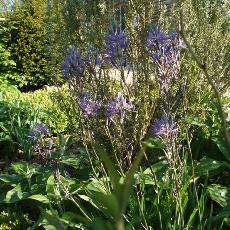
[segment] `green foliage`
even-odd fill
[[[12,61],[15,63],[15,70],[18,74],[7,75],[7,79],[10,80],[21,87],[26,86],[28,89],[33,86],[40,86],[51,82],[50,75],[50,70],[49,66],[51,62],[49,55],[48,57],[47,46],[48,44],[46,35],[47,31],[46,20],[46,16],[45,1],[41,1],[39,2],[31,0],[27,0],[22,4],[14,7],[13,12],[9,15],[9,19],[5,22],[7,29],[3,34],[5,42],[7,48],[7,52],[10,52]]]
[[[71,110],[68,100],[69,95],[68,94],[64,88],[64,87],[58,90],[56,87],[50,87],[50,88],[38,90],[34,92],[30,93],[22,94],[22,98],[27,102],[30,103],[30,107],[34,108],[39,107],[39,110],[41,110],[40,117],[39,115],[39,120],[43,123],[47,124],[54,133],[59,133],[65,131],[71,122],[69,119],[68,113],[65,109]],[[60,100],[63,100],[64,97],[65,103],[62,108],[62,104]]]
[[[21,212],[22,211],[16,208],[6,208],[5,210],[0,213],[0,229],[3,230],[17,230],[26,229],[34,223],[29,219],[29,218],[28,214],[25,214]]]
[[[192,150],[194,159],[200,159],[205,156],[218,160],[225,160],[230,161],[230,157],[228,148],[226,143],[225,143],[223,134],[221,128],[221,124],[216,107],[217,106],[210,101],[210,94],[206,94],[202,99],[200,104],[200,108],[203,114],[198,116],[187,116],[187,122],[194,131],[193,139],[191,145]],[[230,130],[230,123],[228,119],[227,120],[228,115],[226,112],[224,115],[226,120],[227,128],[228,133]],[[227,96],[224,101],[227,101]]]
[[[57,51],[62,52],[62,59],[65,54],[66,50],[69,46],[74,44],[80,46],[84,49],[91,47],[100,47],[102,44],[102,36],[107,30],[110,22],[109,17],[107,10],[111,9],[111,5],[107,3],[103,0],[97,0],[81,1],[69,0],[65,2],[56,2],[51,0],[51,6],[49,18],[50,26],[51,46]],[[55,57],[60,57],[56,51],[55,53]]]
[[[188,84],[184,102],[178,105],[178,113],[175,117],[180,132],[177,141],[168,143],[161,138],[153,138],[147,139],[149,126],[154,119],[159,116],[164,109],[164,99],[158,91],[158,87],[154,79],[149,79],[152,72],[143,47],[148,29],[153,24],[158,24],[167,30],[177,26],[177,21],[182,13],[188,38],[195,51],[207,65],[207,70],[215,81],[216,86],[222,91],[228,84],[228,21],[222,16],[227,14],[220,1],[201,1],[193,0],[173,1],[174,5],[170,6],[158,1],[125,1],[125,25],[131,36],[137,69],[136,102],[141,104],[137,114],[131,113],[127,122],[119,126],[116,117],[111,122],[111,126],[103,127],[109,124],[101,122],[100,118],[93,121],[81,118],[75,102],[77,90],[70,94],[66,86],[57,89],[52,87],[28,93],[23,93],[3,79],[14,79],[21,85],[39,85],[45,83],[50,70],[58,73],[60,69],[54,69],[56,63],[60,63],[65,49],[72,43],[82,45],[81,49],[85,52],[89,45],[102,46],[102,35],[113,20],[117,20],[117,11],[121,7],[104,0],[92,1],[52,1],[48,19],[45,10],[45,1],[26,0],[23,6],[14,9],[11,20],[6,23],[10,26],[3,29],[5,34],[9,33],[11,37],[7,42],[12,41],[8,49],[4,40],[0,44],[0,66],[4,76],[0,80],[0,152],[8,156],[10,161],[15,161],[15,155],[23,154],[27,162],[18,159],[0,172],[0,210],[7,207],[0,215],[0,229],[25,229],[33,224],[30,229],[96,229],[100,230],[149,229],[199,229],[228,229],[230,225],[230,159],[229,150],[224,140],[221,128],[221,123],[215,103],[206,82],[202,79],[203,75],[185,49],[181,54],[181,76],[188,75]],[[47,152],[44,147],[34,153],[33,144],[27,137],[36,122],[47,123],[51,131],[50,137],[44,137],[44,141],[53,140],[52,147]],[[114,95],[123,87],[113,82],[106,85],[107,68],[99,79],[100,84],[96,91],[102,90],[104,97]],[[95,79],[89,74],[86,88],[90,89]],[[47,44],[53,52],[52,66],[46,49]],[[130,137],[136,141],[131,148],[127,147],[126,142]],[[228,115],[224,114],[228,132],[230,129]],[[229,97],[220,102],[227,108]],[[15,203],[22,213],[12,208]],[[15,70],[21,74],[21,78],[13,74]],[[138,21],[136,28],[133,24],[134,19]],[[177,3],[181,3],[181,8],[177,8]],[[50,38],[43,36],[48,32]],[[23,214],[26,208],[29,214]],[[108,128],[111,133],[109,141]],[[13,224],[10,219],[16,219]],[[34,208],[38,213],[33,213]]]
[[[7,48],[7,44],[6,37],[3,35],[7,33],[8,29],[4,24],[0,24],[0,79],[1,81],[8,78],[9,76],[16,75],[16,71],[15,68],[16,64],[12,59],[10,50]]]
[[[35,123],[41,122],[47,124],[50,129],[54,133],[58,133],[62,132],[66,129],[68,124],[68,120],[65,114],[61,110],[58,105],[58,103],[53,100],[54,95],[59,94],[53,90],[41,90],[34,93],[26,94],[21,93],[15,86],[10,85],[6,82],[2,82],[0,85],[1,89],[0,98],[0,108],[1,112],[0,119],[0,148],[4,156],[8,158],[14,158],[18,153],[21,149],[24,155],[27,160],[30,159],[32,148],[32,142],[28,138],[28,136]]]
[[[37,118],[37,110],[28,109],[29,104],[23,102],[19,100],[16,100],[12,102],[2,101],[0,102],[1,108],[0,125],[1,137],[0,142],[1,140],[1,146],[4,150],[4,146],[15,146],[10,149],[8,153],[7,151],[3,154],[10,155],[11,152],[13,155],[17,155],[11,151],[15,149],[16,154],[20,148],[23,152],[26,159],[29,160],[31,155],[31,143],[27,136],[28,136],[30,130],[33,124]]]
[[[10,60],[11,53],[10,55],[10,53],[2,43],[0,45],[0,62],[1,72],[4,72],[7,67],[10,68],[8,67],[12,67],[16,65],[14,61]]]
[[[45,89],[38,90],[32,93],[22,93],[14,86],[9,84],[5,81],[0,83],[1,94],[1,100],[14,105],[19,101],[26,104],[27,110],[39,110],[39,120],[47,125],[51,128],[54,133],[58,133],[63,132],[66,128],[69,122],[67,119],[68,113],[66,112],[64,107],[67,106],[70,114],[71,112],[70,105],[68,104],[69,96],[64,87],[58,90],[54,87],[50,87]],[[65,104],[60,109],[60,100],[65,100]]]
[[[79,157],[73,157],[68,152],[72,142],[71,138],[64,139],[60,136],[59,147],[57,145],[57,151],[52,154],[51,159],[55,161],[56,168],[48,164],[46,167],[24,162],[13,163],[9,174],[1,174],[0,179],[0,185],[2,193],[1,198],[1,202],[6,203],[17,203],[25,200],[29,200],[33,203],[33,207],[38,206],[42,207],[42,211],[38,220],[34,226],[42,226],[46,229],[52,228],[59,229],[65,229],[69,227],[84,229],[92,228],[93,229],[116,229],[130,229],[128,228],[140,229],[142,225],[149,227],[160,226],[161,229],[182,229],[187,228],[206,229],[210,229],[210,226],[220,227],[225,224],[225,218],[229,217],[228,207],[229,199],[229,189],[230,188],[210,183],[227,166],[223,163],[215,161],[211,159],[203,159],[200,163],[193,165],[184,164],[184,169],[182,183],[179,190],[175,191],[172,178],[173,173],[166,161],[159,162],[148,167],[139,167],[141,158],[143,157],[144,152],[140,153],[130,170],[121,177],[119,173],[108,156],[99,145],[95,145],[94,147],[98,156],[103,163],[108,174],[101,177],[93,178],[90,176],[85,179],[68,174],[69,166],[74,167],[77,171],[82,163],[79,164]],[[216,202],[220,203],[223,207],[220,213],[215,210],[214,211],[209,207],[208,196]],[[146,147],[154,149],[156,147],[153,143],[145,142]],[[177,192],[180,200],[180,203],[175,196],[175,192]],[[207,176],[206,180],[202,182],[202,176]],[[180,223],[182,217],[184,228]],[[55,173],[51,172],[55,169]]]

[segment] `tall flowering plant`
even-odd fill
[[[161,31],[159,27],[154,27],[156,28],[151,29],[148,36],[147,41],[147,48],[149,52],[151,59],[155,63],[157,72],[157,78],[161,87],[162,91],[169,91],[173,81],[178,80],[179,76],[180,68],[180,53],[181,43],[177,33],[173,32],[166,34]]]
[[[69,85],[76,104],[76,110],[79,111],[79,122],[81,127],[83,138],[90,142],[95,141],[101,136],[109,142],[108,146],[116,156],[117,161],[120,163],[125,161],[131,164],[132,158],[135,154],[135,150],[143,138],[147,135],[148,131],[142,120],[151,126],[150,121],[156,120],[151,132],[154,132],[157,137],[161,137],[160,132],[165,131],[164,139],[176,138],[177,132],[169,133],[173,122],[165,122],[172,119],[171,111],[161,107],[161,112],[167,113],[167,119],[163,118],[158,120],[154,119],[152,111],[148,111],[150,107],[146,103],[152,104],[155,98],[151,97],[151,92],[147,95],[140,93],[143,89],[140,87],[145,87],[149,89],[149,85],[142,85],[137,82],[136,86],[126,82],[127,67],[129,71],[131,65],[133,70],[133,78],[136,73],[134,69],[137,69],[129,58],[132,44],[130,39],[122,29],[118,28],[110,31],[105,37],[104,48],[100,51],[97,49],[89,49],[85,54],[77,50],[69,49],[62,66],[64,75]],[[149,31],[146,45],[149,57],[156,67],[156,77],[160,86],[160,96],[164,95],[168,97],[175,80],[179,79],[180,69],[180,41],[178,35],[173,32],[166,34],[157,27]],[[117,70],[118,76],[114,81],[113,72]],[[152,79],[150,75],[147,84],[151,83]],[[174,131],[178,129],[174,126]],[[166,102],[170,99],[166,98]],[[137,130],[141,127],[140,131]],[[157,128],[159,129],[158,135]]]
[[[80,52],[80,50],[75,50],[74,48],[70,48],[67,50],[67,54],[62,65],[62,69],[63,75],[68,81],[70,83],[74,86],[79,86],[79,88],[82,84],[82,79],[84,75],[85,71],[85,65],[84,60]]]
[[[34,151],[38,153],[42,156],[45,157],[50,154],[53,146],[53,142],[51,138],[49,138],[50,132],[47,125],[42,123],[35,123],[33,127],[28,136],[28,139],[32,142],[33,148]]]
[[[128,60],[127,53],[129,46],[129,42],[128,38],[126,34],[121,28],[118,28],[114,30],[116,31],[111,30],[109,34],[105,36],[105,48],[102,52],[104,56],[104,58],[103,60],[107,63],[111,64],[114,67],[118,69],[125,68],[127,65]]]
[[[160,86],[160,92],[162,103],[161,103],[163,114],[160,118],[156,119],[152,125],[150,131],[153,136],[160,139],[165,146],[164,152],[167,160],[172,171],[171,176],[173,183],[173,188],[175,196],[180,203],[179,185],[180,186],[183,173],[183,165],[180,156],[181,146],[178,140],[179,131],[178,118],[180,115],[178,111],[183,101],[184,94],[187,87],[187,77],[183,78],[181,75],[181,48],[186,48],[181,41],[177,33],[173,32],[167,33],[162,32],[158,26],[149,31],[146,45],[151,59],[155,66],[157,80]]]

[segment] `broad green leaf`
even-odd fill
[[[209,130],[210,126],[206,124],[203,120],[197,117],[187,117],[186,119],[186,123],[187,122],[192,125],[194,125],[200,127],[208,128]]]
[[[61,218],[59,219],[69,227],[71,227],[75,229],[82,229],[83,225],[81,223],[89,224],[89,222],[83,217],[75,213],[71,212],[67,212],[63,213]],[[80,225],[79,223],[80,221]]]
[[[6,196],[4,201],[7,203],[14,203],[21,200],[26,199],[24,198],[28,197],[28,193],[24,193],[22,192],[20,184],[17,185],[17,186],[10,190],[6,193]]]
[[[17,162],[12,164],[12,168],[17,174],[22,175],[27,177],[32,175],[38,173],[40,168],[39,166],[34,164],[30,164],[26,162]]]
[[[108,221],[107,221],[97,218],[92,224],[91,229],[94,230],[114,230],[115,228],[114,229],[114,224],[113,224]]]
[[[49,213],[46,211],[42,210],[42,215],[46,221],[45,222],[47,223],[43,224],[43,226],[44,228],[50,230],[65,230],[67,229],[60,220],[60,219],[56,212],[52,211],[49,211]]]
[[[107,190],[104,185],[104,181],[102,179],[98,179],[92,178],[88,184],[86,186],[87,189],[90,190],[98,192],[101,192],[106,194],[107,192]],[[108,178],[107,181],[109,181]]]
[[[218,221],[223,219],[226,218],[230,217],[230,206],[226,206],[228,207],[223,208],[223,210],[219,211],[215,217],[213,219],[214,221]]]
[[[52,197],[55,193],[54,189],[55,187],[55,180],[53,175],[51,175],[48,179],[47,181],[46,190],[47,195],[52,195]]]
[[[198,164],[194,166],[195,177],[196,176],[201,176],[209,174],[209,175],[214,173],[216,172],[214,171],[219,172],[219,170],[222,170],[227,167],[225,166],[224,162],[221,162],[213,159],[207,158],[203,158]]]
[[[146,168],[144,172],[140,173],[142,180],[141,182],[145,183],[146,185],[149,184],[155,184],[152,173],[153,174],[154,173],[157,179],[160,180],[161,180],[164,175],[165,172],[168,167],[168,165],[167,161],[162,161],[150,166],[152,167],[150,168],[149,166],[147,169]]]
[[[79,158],[72,158],[68,156],[64,157],[63,155],[63,158],[60,162],[67,165],[71,166],[75,168],[79,168],[79,166],[81,162]]]
[[[217,184],[213,184],[207,187],[209,195],[210,195],[211,199],[218,203],[223,207],[225,207],[230,206],[230,187],[225,187]]]
[[[40,194],[36,194],[36,195],[29,196],[28,199],[31,199],[36,200],[42,203],[48,204],[49,203],[49,199],[45,196]]]
[[[228,161],[230,162],[230,151],[227,146],[225,142],[224,141],[223,137],[222,137],[218,136],[220,137],[213,138],[213,140],[217,145],[219,148],[221,152]]]
[[[151,174],[153,170],[154,174],[155,173],[159,171],[160,171],[168,166],[168,162],[165,160],[163,161],[161,161],[155,164],[151,165],[151,169],[149,168],[147,168],[144,172],[144,174]]]
[[[83,200],[90,203],[91,205],[98,209],[100,209],[96,203],[95,203],[91,197],[84,195],[78,195],[78,197],[79,197]]]
[[[225,218],[224,221],[230,228],[230,218]]]
[[[98,192],[93,192],[91,196],[91,197],[93,201],[97,206],[98,208],[99,206],[101,210],[102,208],[106,214],[110,214],[113,218],[116,218],[118,216],[119,210],[119,204],[117,199],[115,195],[111,194],[106,194]]]
[[[21,182],[24,178],[24,177],[17,175],[10,175],[4,174],[6,175],[0,175],[0,180],[10,185],[15,185]]]
[[[149,138],[145,143],[144,141],[145,146],[149,148],[153,148],[164,149],[165,147],[165,146],[159,138]]]
[[[57,228],[55,226],[47,224],[44,224],[42,225],[45,230],[57,230]]]

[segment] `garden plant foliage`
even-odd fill
[[[43,85],[51,82],[53,80],[47,80],[51,72],[48,66],[51,64],[51,59],[48,54],[47,47],[48,44],[46,20],[46,6],[45,1],[26,1],[22,4],[16,4],[11,12],[5,15],[3,14],[6,18],[6,22],[1,22],[1,39],[3,42],[4,47],[7,46],[9,54],[5,53],[6,57],[9,56],[11,61],[9,64],[14,65],[14,67],[10,74],[4,75],[4,78],[21,87],[26,86],[30,88]]]
[[[176,1],[149,1],[145,0],[123,1],[71,1],[61,1],[47,0],[40,3],[36,1],[25,1],[20,5],[15,5],[11,14],[12,19],[0,28],[4,35],[0,42],[0,91],[0,229],[93,229],[97,230],[160,229],[228,229],[230,225],[230,156],[229,135],[230,131],[229,108],[229,61],[229,3],[225,1],[184,0]],[[19,90],[23,86],[40,86],[48,83],[55,85],[26,93]],[[8,32],[9,38],[5,37]]]

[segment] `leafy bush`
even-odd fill
[[[39,2],[31,0],[28,0],[19,5],[14,5],[13,11],[9,14],[9,18],[5,23],[5,27],[7,27],[3,34],[6,44],[7,49],[11,54],[11,58],[15,65],[15,70],[17,71],[17,75],[7,75],[7,79],[11,80],[14,83],[22,87],[26,87],[29,89],[34,87],[38,87],[51,82],[50,75],[50,70],[49,66],[51,62],[47,49],[48,43],[46,35],[47,31],[46,18],[45,1],[41,1]]]
[[[10,84],[6,81],[2,81],[0,84],[1,94],[1,101],[12,103],[12,106],[16,104],[18,100],[25,104],[30,106],[26,106],[28,111],[31,110],[40,110],[38,119],[42,122],[47,124],[53,131],[55,133],[59,133],[65,131],[69,122],[66,114],[64,111],[66,106],[70,111],[70,105],[68,105],[69,96],[64,87],[58,90],[54,87],[49,87],[46,89],[37,90],[37,91],[29,93],[21,93],[16,86]],[[60,109],[60,100],[65,100],[65,104]]]
[[[55,90],[41,90],[37,92],[28,94],[21,93],[16,87],[3,82],[0,86],[1,87],[0,100],[0,107],[1,111],[0,120],[0,132],[1,136],[0,145],[1,151],[3,151],[5,157],[13,158],[17,155],[19,150],[22,150],[24,155],[27,160],[31,158],[32,144],[28,137],[29,134],[36,123],[43,123],[47,124],[52,132],[56,134],[65,131],[68,125],[68,120],[66,116],[59,107],[59,105],[52,100],[52,94],[55,94]]]
[[[40,113],[39,120],[43,123],[47,124],[54,133],[60,133],[65,131],[68,127],[70,123],[69,117],[67,115],[66,109],[67,109],[71,110],[67,92],[66,93],[65,87],[60,88],[58,92],[57,87],[48,87],[47,89],[43,89],[35,91],[36,92],[22,94],[22,98],[29,103],[30,103],[30,106],[34,108],[39,107],[39,108],[42,112]],[[60,100],[64,100],[65,104],[61,107],[62,104]]]
[[[6,41],[4,39],[4,33],[6,33],[7,29],[4,25],[0,24],[0,79],[2,80],[6,79],[11,75],[15,75],[15,68],[16,64],[12,59],[11,54],[9,50],[8,48],[7,50]]]

